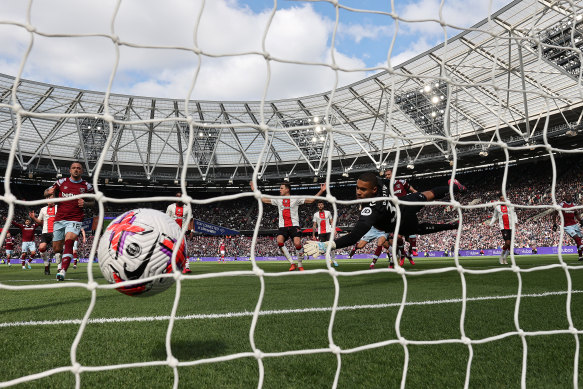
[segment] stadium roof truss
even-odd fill
[[[477,152],[495,146],[498,137],[524,144],[533,143],[541,136],[546,117],[559,116],[558,128],[579,131],[581,116],[574,120],[566,112],[579,112],[582,100],[579,82],[583,27],[582,17],[560,1],[515,1],[465,32],[401,65],[335,91],[291,99],[260,102],[193,101],[189,103],[190,112],[184,112],[184,101],[112,94],[106,103],[105,94],[22,80],[16,86],[16,102],[10,98],[15,79],[5,75],[0,76],[0,152],[9,153],[19,119],[11,107],[18,103],[26,112],[21,116],[16,161],[22,169],[60,171],[64,160],[81,160],[91,173],[104,152],[104,174],[114,177],[141,176],[151,179],[178,179],[182,167],[188,166],[188,178],[196,180],[219,180],[248,179],[257,164],[260,176],[281,177],[285,175],[314,176],[325,172],[331,147],[333,172],[340,174],[359,167],[383,168],[395,151],[407,154],[399,160],[406,165],[450,156],[454,147],[458,152],[469,147]],[[464,138],[479,141],[476,147],[463,146]],[[105,105],[114,118],[113,122],[104,120]],[[269,130],[263,130],[261,116]]]

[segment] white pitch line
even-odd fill
[[[143,317],[130,317],[89,319],[87,323],[94,324],[133,322],[142,322],[165,321],[169,320],[171,316],[147,316]],[[79,325],[83,321],[79,319],[72,319],[70,320],[46,320],[42,321],[10,322],[0,323],[0,328],[10,327],[33,326],[60,325],[74,324]],[[211,319],[220,319],[225,318],[248,317],[253,316],[254,313],[249,311],[243,311],[239,312],[234,312],[218,314],[197,314],[182,316],[176,316],[174,320]],[[332,311],[332,307],[319,307],[317,308],[310,308],[279,310],[260,311],[258,316],[319,312],[328,312]],[[345,311],[365,309],[377,309],[393,307],[399,307],[402,303],[389,303],[385,304],[376,304],[364,305],[342,306],[337,307],[337,311]],[[464,299],[452,299],[409,302],[405,303],[405,306],[436,305],[441,304],[461,303]],[[516,299],[518,295],[506,295],[502,296],[489,296],[466,298],[468,302],[478,301]],[[536,294],[523,294],[521,298],[534,298],[551,296],[566,295],[568,291],[559,291],[557,292],[547,292]],[[571,294],[576,294],[583,293],[583,290],[573,290]]]

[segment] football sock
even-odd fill
[[[74,241],[72,240],[65,240],[64,249],[62,257],[62,270],[67,271],[71,261],[73,257],[73,249]]]
[[[299,267],[303,267],[303,263],[304,255],[303,248],[300,244],[299,248],[298,246],[295,247],[297,255],[298,261],[298,265]]]
[[[411,248],[412,251],[415,252],[417,251],[417,246],[416,242],[417,240],[416,235],[413,235],[408,238]]]
[[[357,249],[356,244],[352,249],[349,255],[351,257],[354,255]]]
[[[379,256],[381,255],[383,247],[381,246],[377,246],[375,251],[374,253],[374,257],[376,257],[378,259]]]
[[[289,264],[293,264],[293,260],[287,248],[283,243],[281,244],[278,243],[279,248],[282,253],[286,259],[291,263]]]
[[[41,256],[44,264],[46,268],[49,264],[48,252],[46,250],[42,252],[41,251]]]

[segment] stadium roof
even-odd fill
[[[451,158],[454,149],[461,161],[464,155],[471,156],[469,164],[476,164],[477,153],[497,149],[500,140],[526,153],[549,152],[541,147],[531,151],[533,144],[540,144],[544,131],[549,139],[563,139],[566,130],[578,135],[583,94],[579,81],[580,74],[579,49],[583,43],[583,27],[580,16],[560,2],[527,0],[513,2],[463,33],[391,70],[378,73],[357,83],[320,94],[276,101],[189,101],[185,112],[185,101],[112,94],[105,101],[106,93],[82,90],[19,79],[16,86],[16,102],[11,99],[15,78],[0,74],[0,152],[9,154],[17,129],[18,117],[11,107],[17,103],[24,109],[15,157],[20,170],[66,172],[66,161],[81,160],[92,172],[112,130],[111,142],[105,151],[104,177],[137,177],[161,180],[178,179],[181,167],[188,165],[188,179],[224,181],[235,179],[248,180],[264,149],[259,171],[265,177],[279,178],[285,175],[311,177],[325,173],[328,150],[332,146],[332,171],[337,174],[392,165],[397,149],[401,166],[415,165],[415,169]],[[567,143],[558,141],[554,147],[579,148],[580,135]],[[193,138],[192,152],[186,155],[191,127]],[[270,130],[264,132],[260,126],[263,120]]]

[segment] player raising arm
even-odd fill
[[[66,201],[59,203],[55,218],[53,234],[53,253],[63,253],[62,258],[62,267],[56,277],[58,281],[64,281],[66,273],[73,257],[73,249],[74,243],[80,233],[82,221],[84,217],[84,207],[88,207],[93,206],[94,202],[80,198],[72,200]],[[83,168],[81,162],[73,162],[70,166],[70,177],[58,179],[50,188],[46,189],[44,195],[47,196],[54,195],[59,198],[66,198],[82,194],[89,194],[94,193],[93,185],[82,179]]]
[[[397,218],[397,211],[393,204],[388,199],[384,199],[363,204],[359,219],[354,227],[352,232],[331,242],[331,249],[337,249],[346,247],[356,243],[372,226],[382,231],[393,231],[395,227]],[[389,197],[390,191],[385,181],[381,180],[375,173],[368,172],[360,175],[356,184],[356,195],[357,199],[370,199],[378,197]],[[431,201],[445,197],[449,192],[449,186],[440,186],[427,191],[408,194],[400,199],[404,201],[416,202],[427,201]],[[308,255],[318,255],[326,251],[328,243],[310,241],[305,244],[304,249]],[[457,180],[453,180],[453,188],[454,192],[459,192],[467,190]],[[423,226],[420,224],[415,232],[424,233]]]
[[[518,221],[514,208],[505,204],[500,204],[495,206],[493,215],[489,225],[493,225],[498,218],[500,228],[504,242],[502,248],[502,252],[499,258],[499,264],[508,264],[507,259],[510,252],[511,240],[514,228]],[[501,193],[499,198],[501,202],[506,202],[504,197]]]
[[[582,243],[583,234],[581,228],[583,224],[583,220],[578,210],[572,209],[575,205],[573,199],[572,194],[567,192],[563,195],[564,200],[559,204],[562,208],[561,211],[563,215],[563,222],[564,230],[574,241],[577,247],[579,261],[583,261],[583,241]],[[557,231],[558,226],[557,224],[559,217],[558,211],[554,215],[553,231]]]
[[[49,245],[52,245],[53,239],[54,222],[57,210],[57,206],[52,202],[48,202],[46,207],[42,207],[37,218],[33,211],[29,213],[29,215],[33,221],[42,226],[41,242],[39,246],[39,251],[43,260],[45,268],[45,275],[50,275],[50,261],[47,250]],[[55,253],[56,261],[59,267],[61,263],[61,253]],[[48,199],[54,198],[54,195],[50,195]]]
[[[273,199],[262,198],[261,201],[266,204],[276,205],[278,208],[279,224],[279,228],[277,236],[277,244],[281,252],[290,263],[289,271],[298,270],[303,271],[303,258],[304,254],[301,243],[300,234],[299,217],[298,213],[299,205],[313,203],[315,199],[290,198],[291,186],[287,181],[280,185],[280,196],[283,198]],[[298,261],[297,265],[292,261],[294,260],[285,246],[285,242],[288,238],[292,239],[297,253]],[[325,184],[321,184],[321,188],[314,196],[320,196],[324,193],[326,188]],[[254,192],[253,182],[250,182],[251,188]]]

